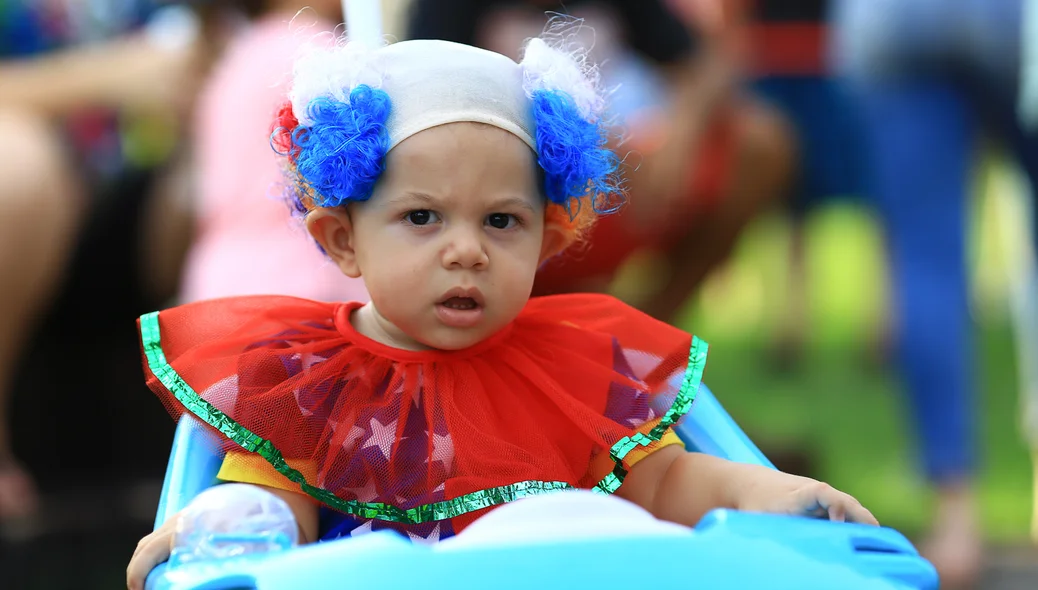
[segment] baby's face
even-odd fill
[[[427,129],[401,142],[388,154],[386,170],[371,200],[350,206],[357,265],[371,296],[378,317],[399,333],[390,334],[396,346],[453,350],[469,347],[498,331],[516,317],[529,298],[542,251],[544,236],[544,203],[538,189],[535,156],[531,149],[515,135],[492,126],[469,123],[455,123]]]

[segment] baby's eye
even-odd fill
[[[518,219],[515,215],[502,213],[495,213],[488,215],[486,223],[492,227],[498,229],[510,229],[519,223]]]
[[[416,210],[408,213],[405,218],[409,222],[414,225],[421,226],[438,221],[438,216],[432,210]]]

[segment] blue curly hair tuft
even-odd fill
[[[391,108],[390,96],[385,92],[366,85],[359,85],[350,92],[348,102],[342,102],[330,97],[319,97],[311,100],[306,111],[313,124],[296,128],[292,133],[293,153],[298,183],[295,207],[299,212],[306,209],[300,201],[301,197],[309,197],[317,207],[336,207],[351,201],[367,201],[371,196],[375,185],[384,168],[389,142],[386,124]]]
[[[618,156],[607,147],[608,133],[604,124],[587,120],[583,117],[569,94],[555,90],[540,90],[533,93],[532,99],[535,124],[538,163],[545,173],[544,195],[552,202],[569,208],[575,201],[579,208],[587,196],[596,213],[608,214],[619,208],[622,196]]]

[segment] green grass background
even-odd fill
[[[914,536],[923,533],[930,517],[931,493],[918,474],[913,440],[895,368],[876,361],[872,345],[886,315],[886,272],[881,233],[869,211],[861,205],[844,202],[825,207],[811,217],[806,227],[807,251],[808,343],[803,361],[795,372],[776,370],[767,353],[787,304],[789,226],[777,217],[767,217],[749,229],[729,264],[717,272],[689,306],[680,324],[708,340],[713,348],[705,379],[738,422],[765,450],[803,446],[813,450],[818,476],[857,496],[884,522]],[[1019,433],[1017,412],[1018,396],[1015,348],[1007,308],[1008,271],[1021,253],[998,239],[998,232],[1015,232],[996,216],[995,203],[1010,206],[1022,202],[1021,184],[1010,170],[989,161],[978,185],[970,253],[974,317],[976,321],[979,441],[982,464],[979,479],[985,535],[994,543],[1023,541],[1028,536],[1032,504],[1030,455]],[[1018,231],[1010,241],[1018,246],[1026,241]]]

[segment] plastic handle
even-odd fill
[[[252,544],[261,544],[270,543],[282,549],[287,549],[292,547],[292,542],[287,535],[280,533],[273,534],[267,533],[213,533],[208,536],[208,540],[212,545],[239,544],[245,545]]]
[[[358,41],[371,46],[376,46],[381,43],[382,35],[382,9],[380,0],[343,0],[343,10],[348,38],[352,41]]]

